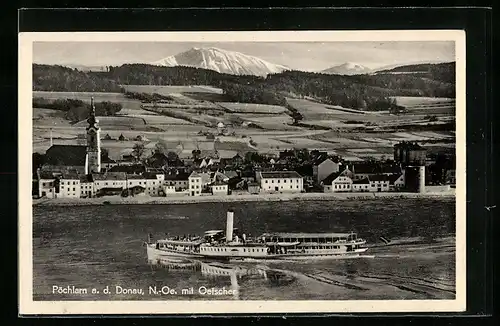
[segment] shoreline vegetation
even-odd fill
[[[130,205],[143,204],[152,205],[175,204],[189,204],[219,202],[238,202],[291,201],[309,201],[348,200],[354,199],[359,200],[396,199],[413,198],[421,198],[436,199],[455,198],[455,191],[453,189],[447,192],[407,193],[409,192],[393,193],[312,193],[290,194],[248,194],[236,195],[184,197],[153,197],[142,195],[131,197],[108,196],[97,198],[81,198],[33,199],[33,206],[78,206],[101,205],[109,204],[114,205]]]

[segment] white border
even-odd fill
[[[465,311],[466,305],[466,182],[466,133],[465,88],[465,32],[460,30],[400,30],[396,31],[266,31],[232,32],[76,32],[48,33],[19,33],[19,108],[18,112],[19,126],[18,144],[19,148],[19,194],[19,313],[24,315],[37,314],[224,314],[241,313],[245,314],[294,313],[413,312],[452,312]],[[32,51],[34,41],[57,42],[129,42],[297,42],[370,41],[455,41],[456,69],[456,152],[457,156],[456,175],[456,300],[357,300],[335,301],[316,300],[300,301],[198,301],[194,302],[184,301],[33,301],[32,218],[31,180],[32,150]]]

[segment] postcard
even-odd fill
[[[151,32],[19,33],[19,45],[19,175],[19,313],[24,315],[69,314],[230,314],[405,312],[456,312],[465,310],[466,259],[465,171],[465,32],[456,30],[365,31]]]

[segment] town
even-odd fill
[[[33,189],[32,194],[34,198],[91,198],[109,196],[148,196],[152,197],[211,196],[215,195],[300,193],[313,192],[321,193],[404,192],[425,193],[428,188],[439,191],[445,191],[455,186],[455,158],[437,155],[428,155],[426,149],[415,142],[400,142],[394,145],[394,159],[350,162],[325,151],[300,148],[281,151],[278,155],[261,154],[256,152],[239,153],[232,157],[221,157],[216,150],[202,156],[200,150],[193,150],[191,157],[182,160],[173,152],[164,153],[159,143],[150,155],[146,155],[144,147],[138,138],[131,155],[125,155],[116,161],[109,157],[105,148],[101,148],[101,130],[92,97],[90,114],[87,120],[86,135],[87,145],[53,145],[43,154],[33,153]]]

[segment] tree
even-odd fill
[[[41,167],[45,162],[45,154],[41,154],[36,152],[32,154],[32,169],[33,179],[36,179],[37,177],[37,169]]]
[[[170,151],[168,152],[167,152],[166,156],[169,162],[175,162],[179,161],[179,157],[178,156],[175,152]]]
[[[133,150],[131,154],[137,161],[140,161],[143,156],[145,152],[145,147],[143,143],[135,143],[133,147]]]
[[[193,159],[196,159],[194,160],[198,159],[201,154],[201,150],[197,149],[193,149],[195,150],[192,150],[192,155]]]
[[[101,158],[109,159],[109,151],[107,149],[103,148],[101,148]]]
[[[155,145],[155,151],[156,153],[160,153],[165,154],[167,151],[167,143],[162,139],[160,139]]]

